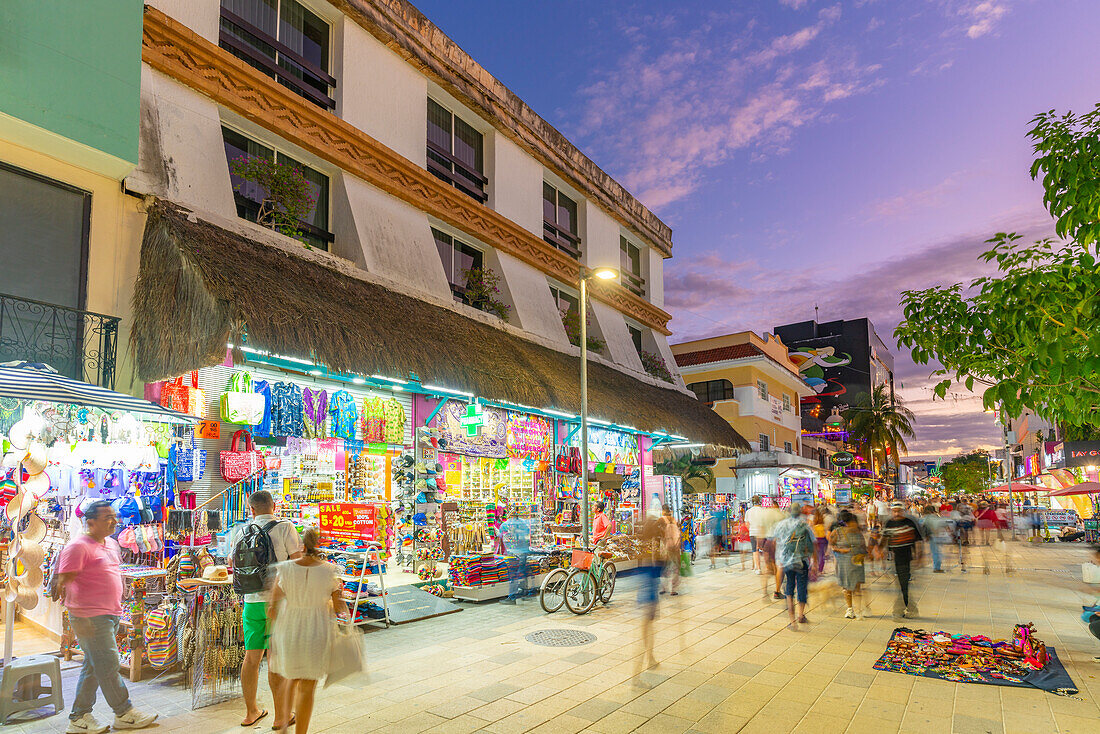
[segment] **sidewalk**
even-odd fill
[[[975,568],[963,576],[956,567],[935,576],[925,566],[914,580],[921,616],[909,626],[1005,637],[1016,622],[1035,622],[1039,637],[1055,648],[1081,692],[1071,699],[1035,690],[953,683],[873,670],[892,631],[892,577],[884,576],[872,583],[872,620],[844,620],[842,608],[811,598],[810,625],[789,632],[783,603],[763,599],[759,577],[734,565],[710,571],[701,559],[678,597],[664,597],[656,628],[658,668],[635,676],[640,637],[634,578],[622,578],[612,604],[581,618],[564,611],[545,616],[538,604],[465,606],[461,613],[367,634],[368,674],[319,692],[311,731],[341,734],[375,732],[602,732],[869,732],[1070,732],[1084,734],[1100,730],[1100,666],[1091,660],[1100,648],[1079,619],[1080,603],[1093,600],[1080,581],[1080,563],[1087,557],[1086,548],[1050,544],[1038,547],[1013,544],[1014,574],[1004,574],[1004,558],[989,558],[989,575],[982,573],[980,548],[970,552]],[[161,711],[160,726],[148,731],[239,732],[243,708],[239,700],[191,712],[189,692],[156,681],[130,687],[136,706]],[[539,647],[524,640],[524,635],[538,629],[584,630],[596,636],[595,642],[577,647]],[[0,733],[65,731],[66,715],[0,728]],[[66,671],[65,701],[71,704],[76,668]],[[101,698],[95,713],[108,722],[110,713]],[[254,731],[270,731],[270,715]]]

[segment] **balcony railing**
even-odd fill
[[[640,276],[625,270],[621,272],[621,282],[622,286],[640,297],[644,298],[646,294],[645,289],[646,280]]]
[[[488,198],[485,189],[489,179],[475,170],[440,146],[429,140],[427,144],[427,167],[429,172],[457,188],[481,203],[485,202]]]
[[[580,237],[560,227],[556,224],[548,220],[544,219],[544,240],[558,249],[564,252],[574,259],[579,259],[581,255],[580,246]]]
[[[330,89],[336,86],[336,79],[316,65],[284,44],[224,7],[221,10],[221,24],[219,38],[219,45],[258,70],[272,77],[281,84],[325,109],[333,110],[337,104],[330,94]]]
[[[113,389],[115,381],[116,358],[119,318],[55,305],[0,293],[0,362],[17,361],[40,362],[49,365],[65,376]]]

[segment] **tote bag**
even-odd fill
[[[259,471],[264,465],[262,456],[254,447],[251,434],[247,430],[240,429],[233,434],[230,451],[220,451],[220,466],[222,478],[227,482],[232,484],[246,478]],[[239,442],[243,435],[245,442],[245,449],[240,451]]]
[[[205,394],[198,386],[198,372],[193,370],[190,374],[190,386],[184,385],[182,376],[166,383],[161,390],[161,405],[175,410],[184,413],[201,418],[205,416],[206,399]]]
[[[262,423],[266,406],[266,400],[262,394],[254,392],[252,376],[248,371],[234,373],[231,378],[226,392],[222,394],[220,401],[220,414],[223,421],[240,425],[254,425]]]
[[[334,624],[329,644],[329,661],[326,673],[325,688],[363,670],[364,666],[364,657],[362,636],[354,626],[341,624]]]
[[[201,479],[204,474],[206,463],[207,453],[205,449],[196,449],[194,435],[192,431],[189,444],[177,447],[175,468],[177,481],[191,482]]]

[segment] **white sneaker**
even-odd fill
[[[757,575],[761,575],[761,570],[759,569],[755,569],[755,574]]]
[[[71,720],[66,730],[66,734],[102,734],[108,731],[110,727],[97,721],[89,712],[75,720]]]
[[[138,711],[134,708],[132,708],[123,715],[116,715],[113,724],[114,729],[118,730],[131,729],[138,729],[150,726],[156,719],[159,714],[146,714]]]
[[[852,607],[847,607],[844,617],[847,619],[855,619],[855,613]]]

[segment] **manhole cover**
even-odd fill
[[[577,646],[591,643],[596,641],[596,636],[585,631],[565,629],[548,629],[533,632],[526,635],[524,640],[539,645],[557,647]]]

